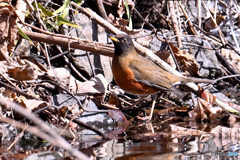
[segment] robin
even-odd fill
[[[112,63],[112,71],[114,79],[118,86],[124,90],[133,94],[142,95],[140,96],[150,95],[155,93],[159,91],[169,92],[176,91],[173,84],[177,82],[198,82],[213,83],[217,80],[212,80],[195,78],[191,78],[182,76],[183,77],[177,76],[172,74],[160,67],[152,61],[138,54],[135,49],[132,39],[128,35],[124,34],[118,34],[115,36],[109,36],[114,43],[115,49],[113,58]]]

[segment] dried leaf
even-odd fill
[[[221,51],[222,56],[238,71],[236,72],[240,72],[240,56],[233,51],[229,49],[222,48]]]
[[[18,96],[20,97],[16,97],[13,101],[19,104],[23,107],[26,108],[29,112],[33,112],[32,111],[40,109],[48,105],[50,105],[50,104],[44,101],[37,100],[33,99],[27,99],[23,96]],[[22,115],[17,113],[16,111],[14,114],[15,118],[19,119],[23,119],[24,117]]]
[[[166,50],[156,52],[155,54],[170,65],[171,66],[174,68],[176,68],[176,64],[175,63],[172,56],[171,55],[171,54],[168,50],[164,49]]]
[[[129,122],[121,111],[117,110],[108,110],[109,115],[113,118],[115,122],[123,124],[127,123],[128,125],[129,123]]]
[[[128,24],[128,20],[117,18],[116,18],[111,14],[109,14],[108,18],[110,19],[112,24],[116,27],[121,29],[122,31],[122,29],[126,30],[126,25]]]
[[[73,91],[74,93],[77,89],[76,85],[76,81],[75,83],[76,79],[75,78],[71,76],[70,71],[65,68],[57,68],[53,69],[49,69],[47,72],[48,77],[53,80],[57,82],[59,85],[64,86],[69,86],[69,87],[68,89],[70,90],[69,88],[71,88],[72,93]],[[68,85],[71,84],[71,86]],[[64,88],[66,89],[68,88]]]
[[[117,127],[116,128],[115,127],[113,131],[109,133],[109,137],[114,137],[118,135],[123,133],[126,129],[127,127],[130,123],[121,111],[117,110],[108,110],[108,112],[111,117],[114,121],[118,123]]]
[[[16,80],[21,81],[33,80],[37,78],[38,76],[38,71],[35,67],[35,66],[27,64],[23,66],[19,66],[14,68],[9,68],[8,70],[8,74],[9,72],[10,76]]]
[[[196,114],[197,112],[196,119],[200,121],[206,120],[210,120],[210,122],[214,122],[216,123],[220,121],[221,120],[227,116],[223,113],[223,110],[219,107],[213,107],[212,104],[207,102],[207,101],[200,98],[198,98],[198,104],[195,109]]]
[[[10,5],[6,3],[2,2],[0,4],[0,34],[1,32],[0,39],[0,61],[5,60],[7,60],[9,63],[9,57],[8,59],[9,53],[11,53],[12,52],[15,46],[15,41],[16,41],[18,37],[17,32],[18,34],[17,20],[17,16],[14,14]]]
[[[108,84],[106,80],[102,74],[99,74],[97,75],[89,80],[89,81],[82,83],[77,83],[78,87],[77,94],[82,94],[86,93],[91,94],[100,94],[102,95],[106,93],[107,87]]]
[[[120,104],[119,98],[118,98],[112,94],[110,94],[109,101],[108,102],[110,105],[119,106]]]
[[[211,18],[208,18],[204,23],[204,30],[209,31],[212,29],[216,28],[217,27]],[[217,14],[216,19],[216,24],[219,25],[222,21],[226,20],[226,17],[225,16],[221,14]]]
[[[130,0],[119,0],[118,4],[118,8],[119,8],[117,12],[121,20],[122,18],[122,17],[125,12],[125,7],[126,7],[124,3],[125,1],[128,3],[125,3],[129,6],[133,7],[134,6],[134,2],[133,2]]]
[[[201,98],[206,101],[210,104],[213,105],[215,103],[216,97],[210,93],[206,91],[203,91],[201,95]]]
[[[179,50],[178,48],[174,46],[170,43],[170,45],[173,51],[178,62],[179,63],[182,65],[182,70],[186,72],[186,71],[192,76],[200,76],[199,70],[200,66],[199,65],[195,59],[192,55],[183,50]]]

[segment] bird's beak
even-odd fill
[[[110,39],[115,42],[119,42],[120,41],[116,38],[111,36],[109,36]]]

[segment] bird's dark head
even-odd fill
[[[128,35],[122,34],[118,34],[115,36],[109,36],[113,42],[115,47],[115,54],[120,56],[123,55],[129,54],[132,49],[134,49],[134,45],[132,40]]]

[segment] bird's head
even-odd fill
[[[115,48],[115,54],[121,56],[121,55],[125,55],[130,53],[133,48],[134,50],[134,45],[132,40],[128,35],[124,34],[117,34],[116,36],[112,36],[112,35],[109,36],[112,41],[113,41]]]

